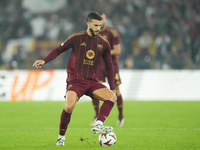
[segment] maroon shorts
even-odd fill
[[[85,94],[86,95],[91,97],[92,99],[93,97],[93,92],[98,89],[104,88],[108,88],[107,87],[97,81],[91,80],[82,80],[77,79],[67,82],[67,91],[73,91],[77,93],[75,94],[77,94],[79,98]]]
[[[96,77],[97,77],[99,81],[105,82],[106,81],[105,78],[107,77],[106,70],[104,69],[98,69],[96,73]],[[121,78],[120,78],[118,66],[113,66],[114,68],[114,72],[115,82],[115,86],[119,86],[117,85],[121,84]]]

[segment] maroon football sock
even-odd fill
[[[70,121],[71,115],[71,113],[67,113],[63,108],[62,114],[61,112],[60,125],[59,134],[61,135],[65,135],[65,133],[67,129],[68,125]]]
[[[123,118],[123,100],[121,95],[119,96],[117,96],[117,103],[119,114],[119,118]]]
[[[113,102],[109,100],[105,100],[100,109],[100,110],[97,120],[99,120],[103,122],[104,122],[106,118],[107,118],[110,113],[111,109],[112,110],[114,103]]]
[[[92,99],[92,101],[95,111],[97,117],[99,113],[99,100],[96,99]]]

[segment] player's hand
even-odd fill
[[[36,60],[34,64],[33,63],[33,67],[40,68],[45,64],[45,61],[43,60]]]

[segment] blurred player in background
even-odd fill
[[[72,50],[69,61],[67,65],[67,87],[66,92],[65,107],[62,111],[60,121],[59,136],[56,145],[59,146],[64,146],[65,135],[68,125],[70,121],[71,115],[76,103],[83,94],[87,95],[93,98],[103,100],[104,102],[101,107],[98,115],[97,120],[94,126],[91,130],[94,133],[108,133],[113,131],[113,127],[109,126],[104,126],[103,123],[110,113],[113,106],[117,99],[115,93],[113,66],[111,59],[111,51],[110,46],[108,41],[106,40],[99,34],[102,23],[102,18],[100,14],[96,12],[90,12],[87,17],[87,26],[88,26],[86,31],[79,32],[72,35],[64,42],[59,46],[50,52],[50,54],[43,60],[36,60],[33,65],[37,68],[41,68],[45,64],[54,59],[62,53],[72,47]],[[110,87],[111,91],[105,86],[99,82],[95,75],[95,74],[100,58],[104,58],[103,59],[106,65],[106,68],[108,80]]]
[[[119,85],[121,84],[121,80],[119,74],[118,60],[118,56],[121,52],[121,48],[120,41],[119,33],[114,29],[106,26],[107,19],[105,14],[104,13],[100,13],[102,18],[102,24],[101,28],[100,33],[103,37],[109,41],[111,47],[111,51],[112,61],[114,69],[115,87],[117,98],[117,104],[119,112],[119,114],[117,124],[118,127],[122,127],[124,125],[123,108],[123,100],[120,92]],[[97,78],[99,79],[100,83],[105,82],[105,78],[108,76],[107,72],[105,68],[106,66],[103,60],[104,59],[100,59],[100,63],[98,64],[98,68],[96,74]],[[95,99],[92,99],[92,100],[96,115],[94,118],[94,119],[90,125],[90,126],[94,126],[99,113],[99,101]]]

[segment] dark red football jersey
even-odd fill
[[[105,27],[107,28],[103,31],[99,33],[105,38],[106,39],[107,39],[110,44],[111,50],[112,50],[114,45],[120,44],[120,41],[119,34],[116,29],[109,27]],[[119,59],[118,61],[118,57],[117,55],[113,55],[112,58],[113,63],[114,65],[118,65]]]
[[[105,38],[106,39],[107,39],[110,44],[111,49],[113,49],[114,45],[120,44],[120,39],[119,34],[115,29],[110,27],[105,27],[107,28],[103,31],[99,33]],[[115,68],[118,68],[118,64],[119,62],[118,57],[119,56],[115,55],[110,56],[112,57],[112,61]],[[103,72],[107,71],[105,69],[105,64],[103,60],[104,59],[100,59],[100,62],[98,66],[98,69],[102,71]]]
[[[69,61],[67,65],[67,75],[68,73],[67,81],[70,81],[76,79],[83,79],[98,80],[96,77],[95,73],[100,59],[102,57],[105,62],[108,80],[110,87],[111,90],[115,89],[114,85],[113,72],[113,65],[111,59],[110,49],[110,45],[108,41],[104,39],[101,35],[95,36],[97,37],[92,37],[87,34],[87,31],[82,31],[69,36],[69,38],[58,47],[51,51],[51,53],[44,59],[45,63],[47,63],[58,56],[59,55],[70,48],[72,48],[72,50]]]

